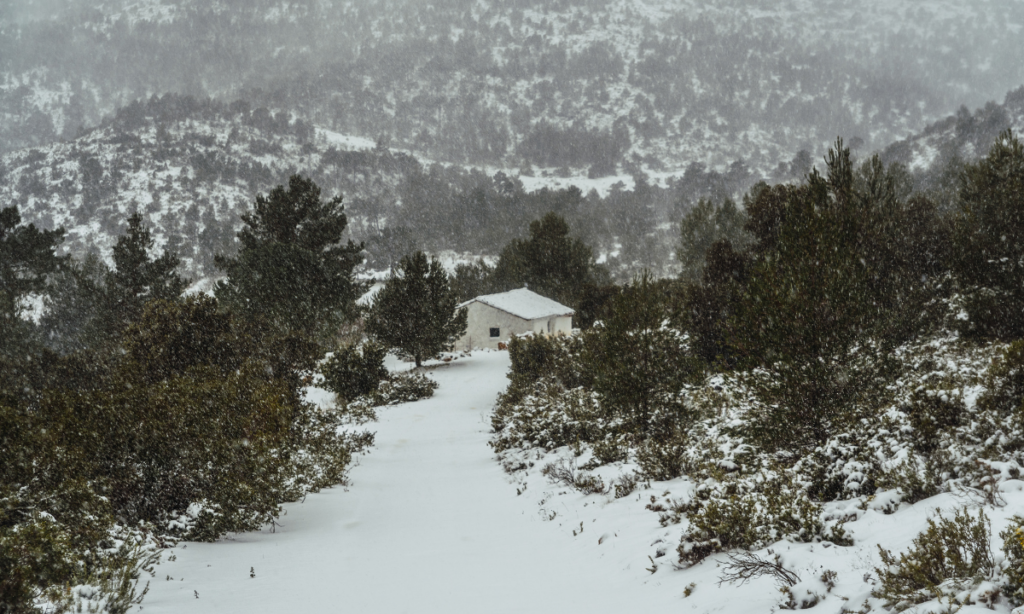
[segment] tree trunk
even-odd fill
[[[415,365],[417,368],[421,367],[422,362],[420,353],[416,353],[414,356],[415,360]]]

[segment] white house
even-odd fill
[[[456,342],[456,349],[468,351],[474,349],[490,348],[497,349],[499,342],[506,343],[511,336],[530,332],[544,334],[571,334],[573,310],[555,301],[539,295],[527,289],[523,288],[501,293],[481,296],[462,303],[459,307],[468,307],[468,323],[466,333]]]

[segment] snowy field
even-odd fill
[[[522,612],[775,612],[783,597],[771,580],[763,576],[744,585],[717,585],[725,555],[715,555],[693,568],[681,569],[673,563],[681,525],[661,526],[648,504],[684,494],[694,486],[685,479],[653,484],[619,500],[609,494],[585,495],[553,485],[536,470],[514,479],[505,473],[488,446],[491,409],[497,394],[506,387],[507,352],[478,352],[468,357],[432,367],[430,375],[441,384],[431,399],[380,409],[375,448],[352,470],[350,487],[327,490],[288,506],[277,530],[234,535],[215,543],[184,543],[166,552],[143,606],[146,612],[385,612],[447,613]],[[777,543],[772,549],[803,581],[793,592],[809,589],[823,594],[815,612],[859,611],[871,591],[879,562],[877,543],[896,552],[905,550],[939,508],[949,511],[971,502],[945,493],[886,515],[880,510],[883,500],[841,502],[825,508],[857,517],[845,525],[855,544],[845,548],[826,543]],[[1009,479],[1002,487],[1007,506],[985,509],[996,536],[1012,514],[1024,512],[1022,481]],[[836,572],[835,587],[829,590],[817,580],[826,569]],[[535,461],[536,468],[570,451],[563,449]],[[608,480],[629,467],[601,467]],[[958,610],[963,613],[992,611],[979,604]],[[1003,599],[995,611],[1010,611]],[[914,612],[934,611],[925,604]],[[999,561],[997,537],[992,548]]]

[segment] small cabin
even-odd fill
[[[455,349],[466,351],[488,348],[497,349],[500,343],[507,343],[512,336],[528,333],[551,335],[571,333],[573,309],[523,288],[502,293],[480,296],[460,304],[468,309],[468,320],[466,332],[456,343]]]

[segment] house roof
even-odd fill
[[[473,302],[477,301],[521,318],[528,320],[556,316],[570,316],[575,314],[572,309],[557,302],[537,294],[525,288],[522,288],[506,292],[476,297],[459,305],[460,308]]]

